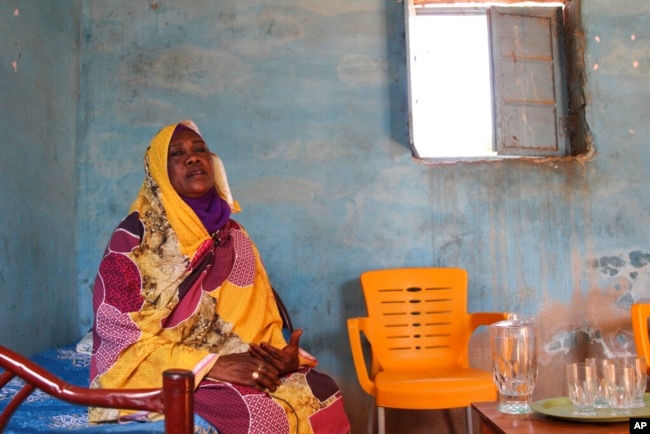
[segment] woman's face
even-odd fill
[[[199,198],[205,194],[214,187],[214,178],[211,155],[210,151],[201,137],[191,130],[184,129],[175,133],[170,141],[168,152],[167,165],[168,176],[174,189],[179,195],[191,198]]]

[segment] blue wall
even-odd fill
[[[258,244],[275,287],[280,291],[296,325],[307,330],[301,343],[320,358],[321,369],[334,375],[342,386],[356,427],[363,429],[367,400],[356,382],[347,340],[345,318],[365,314],[357,276],[366,269],[407,266],[462,266],[470,272],[470,310],[516,311],[536,316],[542,331],[540,378],[547,378],[569,360],[595,354],[633,353],[628,308],[633,301],[650,299],[650,238],[646,223],[650,209],[646,191],[650,178],[649,118],[650,82],[650,4],[645,0],[583,0],[586,113],[596,153],[590,160],[516,161],[428,166],[413,159],[408,147],[403,4],[394,0],[323,1],[319,0],[111,1],[82,1],[80,94],[76,149],[78,189],[65,191],[56,220],[47,224],[63,254],[47,255],[39,261],[50,273],[36,276],[29,261],[8,259],[6,253],[34,254],[20,241],[4,241],[1,272],[3,322],[19,325],[25,319],[7,314],[6,297],[15,304],[23,298],[6,287],[28,288],[30,305],[54,327],[70,319],[45,301],[31,301],[45,287],[76,287],[78,295],[69,305],[79,304],[78,336],[92,325],[91,292],[96,268],[110,232],[126,212],[142,180],[142,156],[150,138],[162,125],[185,118],[195,119],[210,145],[224,160],[234,194],[244,209],[237,217]],[[59,97],[68,119],[76,114],[76,71],[60,69],[35,71],[36,78],[69,95]],[[29,145],[44,149],[48,130],[26,110],[2,105],[3,118],[24,129],[41,131]],[[32,228],[45,217],[31,215],[18,226],[11,211],[1,209],[3,241],[11,229],[35,238]],[[35,152],[25,161],[14,147],[10,156],[13,186],[1,198],[25,198],[17,189],[20,172],[13,160],[36,167],[40,160]],[[73,171],[70,160],[57,157],[50,167],[58,172],[56,182],[65,183]],[[478,335],[472,356],[477,366],[488,366],[484,332]],[[535,398],[562,395],[561,382],[539,382]],[[41,92],[10,90],[15,100],[38,101]],[[74,147],[74,121],[65,132],[68,158]],[[29,188],[26,197],[38,204],[44,197],[42,188]],[[76,228],[70,227],[73,195],[77,194]],[[53,36],[47,40],[64,51],[73,49]],[[0,23],[12,23],[6,1]],[[60,285],[76,268],[78,281]],[[1,50],[12,50],[16,40],[0,42]],[[3,136],[21,137],[3,123]],[[51,23],[45,31],[56,35],[63,30]],[[56,3],[59,15],[68,10],[69,3]],[[77,263],[70,243],[76,237]],[[52,173],[38,173],[49,182]],[[29,32],[23,28],[23,48]],[[29,335],[38,335],[30,323]]]
[[[2,138],[0,164],[0,343],[24,354],[32,354],[46,347],[67,343],[78,336],[79,322],[76,271],[76,217],[74,204],[76,193],[75,152],[76,144],[76,122],[78,111],[80,2],[62,0],[53,2],[1,1],[0,9],[0,134]]]

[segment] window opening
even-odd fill
[[[522,156],[569,156],[568,136],[566,129],[567,107],[562,24],[562,5],[558,3],[513,6],[441,4],[413,6],[413,0],[407,0],[407,44],[410,114],[409,125],[411,145],[418,158],[482,158]]]
[[[410,34],[412,38],[412,56],[416,65],[411,72],[411,88],[414,96],[413,105],[413,139],[420,157],[475,156],[493,155],[492,106],[487,20],[485,13],[469,13],[423,14],[415,21]]]

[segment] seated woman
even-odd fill
[[[339,389],[331,378],[314,370],[317,360],[298,347],[302,330],[293,331],[287,343],[282,333],[282,323],[267,275],[256,247],[244,229],[229,216],[238,207],[232,198],[221,162],[209,149],[194,122],[184,121],[164,128],[154,136],[145,154],[145,179],[129,214],[113,232],[100,265],[94,286],[93,307],[95,315],[91,369],[91,388],[138,388],[161,387],[161,373],[168,368],[190,369],[196,374],[195,411],[223,433],[348,433],[350,428]],[[92,408],[89,415],[91,423],[138,416],[108,409]]]

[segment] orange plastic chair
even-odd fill
[[[637,356],[645,358],[647,367],[648,374],[650,374],[650,339],[648,327],[648,319],[650,316],[650,304],[639,303],[631,305],[631,316],[633,332],[637,354]]]
[[[360,278],[368,313],[367,317],[351,318],[347,320],[349,336],[356,373],[362,389],[374,398],[377,409],[378,434],[385,433],[384,408],[433,410],[460,407],[467,407],[468,432],[471,432],[470,402],[496,401],[497,392],[490,372],[469,367],[468,352],[470,336],[480,325],[488,325],[506,318],[507,313],[467,313],[467,272],[459,268],[402,268],[364,272]],[[371,367],[367,367],[362,346],[361,332],[365,335],[371,350]]]

